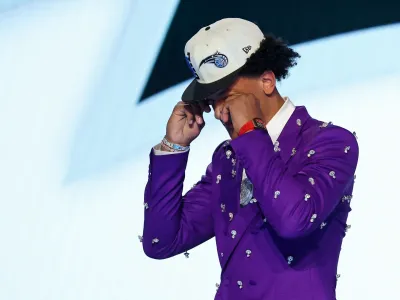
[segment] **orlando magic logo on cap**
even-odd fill
[[[209,63],[213,63],[216,67],[221,68],[222,68],[226,67],[228,63],[228,59],[226,55],[222,54],[217,51],[215,54],[209,56],[202,60],[199,66],[199,68],[204,64]]]
[[[227,18],[216,22],[201,29],[188,41],[185,47],[185,56],[189,67],[195,79],[191,83],[182,95],[182,100],[186,102],[197,101],[202,101],[220,90],[228,88],[235,80],[240,70],[245,64],[250,55],[257,51],[264,36],[261,30],[253,23],[242,19],[234,18]]]

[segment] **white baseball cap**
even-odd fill
[[[187,43],[184,50],[187,62],[195,78],[183,93],[182,100],[186,102],[201,101],[213,94],[221,90],[229,87],[234,81],[240,70],[245,64],[250,55],[259,49],[261,41],[264,39],[264,34],[256,24],[240,18],[227,18],[216,22],[199,30]]]

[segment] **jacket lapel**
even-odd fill
[[[222,270],[225,267],[233,251],[245,233],[252,220],[259,212],[258,203],[254,201],[243,207],[240,206],[240,191],[243,171],[243,167],[240,162],[236,160],[236,156],[228,142],[220,149],[220,151],[216,157],[215,168],[216,176],[221,175],[219,183],[215,185],[217,190],[215,193],[217,200],[219,210],[217,210],[215,217],[222,220],[222,224],[218,221],[218,229],[223,232],[217,232],[217,244],[220,254],[220,259]]]
[[[297,149],[296,149],[301,139],[301,134],[304,129],[307,122],[310,118],[310,116],[304,106],[297,107],[286,124],[282,132],[278,138],[276,143],[280,150],[280,155],[286,164],[296,153]]]

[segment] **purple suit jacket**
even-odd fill
[[[147,256],[156,259],[164,259],[184,252],[210,239],[215,236],[221,268],[221,281],[215,299],[226,300],[254,299],[259,300],[335,300],[337,266],[342,242],[345,235],[355,172],[358,160],[358,146],[355,135],[343,128],[312,119],[304,107],[297,107],[274,145],[268,133],[260,130],[253,131],[231,141],[226,141],[217,148],[204,176],[192,189],[182,196],[182,192],[188,153],[158,156],[151,152],[148,184],[145,190],[145,216],[143,238],[143,248]],[[240,207],[240,190],[243,167],[254,186],[254,201],[244,207]]]

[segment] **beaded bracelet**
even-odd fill
[[[188,151],[190,148],[190,146],[183,146],[176,144],[170,142],[164,137],[162,141],[162,144],[166,146],[174,151]]]

